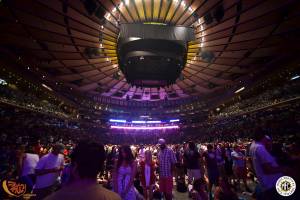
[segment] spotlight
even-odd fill
[[[235,93],[237,94],[238,93],[244,90],[246,88],[244,87],[243,87],[239,89],[234,92]]]
[[[297,75],[293,77],[289,80],[294,80],[300,78],[300,76],[298,75]]]
[[[126,123],[126,120],[116,119],[111,119],[108,121],[113,122]]]

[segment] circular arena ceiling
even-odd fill
[[[300,18],[299,14],[300,6],[299,1],[294,0],[162,0],[33,0],[2,0],[0,4],[1,30],[0,45],[0,52],[9,55],[13,54],[16,58],[31,57],[28,62],[37,67],[28,68],[29,64],[23,66],[40,75],[53,87],[59,83],[73,90],[92,97],[101,96],[118,99],[149,100],[156,101],[162,99],[179,99],[194,96],[203,96],[236,84],[240,81],[285,56],[299,52],[299,38]],[[196,39],[188,43],[187,61],[181,74],[176,83],[168,87],[148,88],[137,87],[129,85],[118,67],[118,57],[116,52],[120,23],[144,23],[146,22],[193,27]]]

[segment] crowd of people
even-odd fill
[[[72,109],[70,105],[68,105],[61,100],[56,99],[53,94],[49,94],[44,90],[48,89],[41,87],[37,87],[37,86],[22,79],[24,81],[22,82],[19,77],[15,77],[20,81],[16,84],[8,83],[4,85],[0,84],[0,102],[20,107],[21,108],[29,109],[35,111],[47,114],[51,114],[57,116],[67,118],[75,117]],[[17,88],[21,86],[23,88]]]
[[[80,199],[88,190],[89,199],[93,199],[98,195],[103,195],[108,199],[160,199],[164,197],[171,200],[174,195],[174,191],[187,192],[186,198],[201,199],[235,199],[240,198],[277,199],[274,183],[278,177],[288,174],[299,182],[299,175],[298,171],[300,150],[299,144],[299,125],[298,102],[281,107],[254,113],[250,115],[209,121],[193,128],[199,133],[192,132],[187,128],[182,128],[182,137],[174,137],[176,133],[152,133],[148,131],[146,136],[136,136],[135,140],[127,135],[119,133],[113,137],[108,136],[105,129],[97,129],[92,131],[82,128],[76,123],[66,122],[60,119],[47,116],[38,113],[7,107],[1,109],[1,150],[0,154],[1,162],[0,173],[2,179],[16,179],[27,184],[29,190],[35,194],[37,199],[43,199],[46,195],[48,199]],[[80,145],[82,140],[97,143],[91,149],[85,144]],[[100,143],[104,143],[102,155],[96,151]],[[71,193],[73,188],[83,188],[81,193]],[[104,187],[118,194],[117,195],[102,188]],[[126,142],[131,145],[119,145]],[[160,135],[166,139],[159,139]],[[121,139],[130,137],[130,140]],[[98,184],[103,185],[99,189]]]
[[[107,125],[97,125],[79,119],[73,120],[67,119],[51,112],[39,112],[35,109],[28,109],[28,104],[37,99],[29,97],[24,99],[23,106],[16,106],[13,99],[23,100],[17,96],[12,97],[15,93],[9,94],[7,90],[2,90],[0,112],[0,180],[15,180],[22,183],[26,183],[27,192],[34,194],[34,199],[73,199],[121,199],[125,200],[146,199],[176,199],[180,194],[180,199],[191,199],[200,200],[213,199],[217,200],[256,199],[283,199],[278,194],[275,188],[275,184],[279,177],[286,175],[291,176],[296,182],[300,181],[299,169],[300,165],[300,125],[299,102],[296,83],[276,91],[267,91],[258,95],[239,102],[240,107],[236,109],[234,105],[222,110],[221,114],[196,123],[187,120],[179,122],[180,129],[134,131],[109,129]],[[289,199],[295,199],[299,193],[299,189]],[[5,193],[1,192],[0,199],[5,199]],[[266,109],[256,109],[266,105]],[[51,109],[56,110],[56,106]]]
[[[275,87],[272,87],[268,89],[267,88],[258,94],[253,94],[251,95],[233,102],[229,105],[225,107],[214,115],[213,114],[212,118],[222,118],[234,115],[237,115],[253,111],[261,108],[270,106],[283,102],[299,98],[300,97],[300,93],[299,86],[300,88],[300,83],[299,81],[295,81],[293,82],[289,82],[287,83],[274,88]]]
[[[167,144],[165,139],[159,139],[157,145],[103,145],[90,139],[85,139],[76,143],[70,142],[64,145],[62,140],[49,142],[50,149],[45,151],[42,144],[38,141],[24,145],[23,143],[15,145],[13,149],[9,148],[7,138],[1,135],[1,160],[8,159],[11,166],[15,165],[15,170],[7,171],[4,175],[1,167],[2,178],[9,179],[17,178],[21,182],[26,183],[28,190],[33,192],[37,199],[84,199],[99,199],[102,195],[104,199],[161,199],[164,195],[165,199],[172,199],[174,186],[178,192],[187,192],[186,198],[199,199],[237,199],[242,197],[243,191],[249,198],[264,199],[280,199],[274,187],[277,179],[283,175],[289,175],[299,182],[299,168],[300,150],[299,143],[281,146],[276,143],[272,146],[273,138],[261,129],[256,129],[252,141],[221,142],[207,143],[195,143],[191,141],[183,144]]]
[[[110,130],[109,133],[109,143],[116,144],[156,144],[159,138],[163,137],[167,139],[170,143],[174,143],[174,144],[184,140],[184,133],[179,130],[175,129],[171,129],[159,130],[160,129],[154,130],[130,130],[130,131],[120,129],[122,130]]]

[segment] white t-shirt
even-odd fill
[[[256,173],[256,175],[260,183],[263,190],[267,190],[275,187],[276,183],[276,182],[282,175],[281,173],[271,174],[265,174],[263,171],[262,165],[266,163],[270,163],[273,167],[278,167],[278,165],[276,161],[272,155],[266,150],[265,146],[258,142],[252,142],[251,146],[250,147],[250,155],[252,159],[254,169]]]
[[[48,153],[48,154],[42,157],[37,164],[36,168],[34,169],[50,169],[59,167],[64,165],[64,156],[61,154],[57,155],[51,154],[53,153]],[[48,187],[54,184],[59,176],[61,174],[58,172],[53,172],[55,173],[50,173],[38,176],[37,175],[35,188],[43,188]]]
[[[39,156],[37,154],[27,153],[25,154],[26,156],[23,160],[22,172],[22,176],[25,176],[30,174],[34,174],[36,172],[34,171],[36,167],[39,160]]]

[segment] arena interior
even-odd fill
[[[93,200],[190,200],[279,200],[299,199],[300,165],[300,0],[0,0],[0,170],[1,188],[0,199]]]

